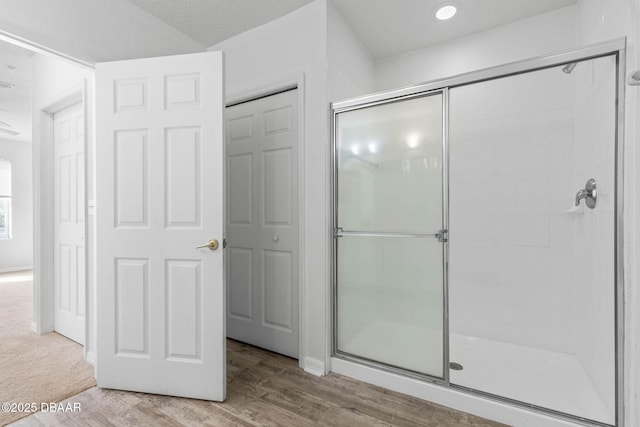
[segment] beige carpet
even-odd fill
[[[10,402],[35,403],[39,408],[41,403],[52,402],[59,402],[86,389],[95,385],[93,367],[83,361],[83,348],[78,344],[56,333],[38,335],[31,332],[30,328],[32,316],[32,286],[31,271],[0,274],[0,403]],[[19,412],[6,412],[0,409],[0,425],[5,425],[30,414]]]

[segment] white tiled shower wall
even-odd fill
[[[576,355],[612,411],[614,392],[614,216],[615,59],[603,58],[578,64],[570,75],[556,68],[451,90],[450,229],[450,318],[452,332]],[[576,194],[590,177],[597,180],[600,192],[596,209],[585,209],[583,200],[579,211],[569,212]]]
[[[456,333],[574,354],[577,348],[575,288],[573,258],[573,228],[577,215],[564,212],[571,208],[577,188],[573,184],[575,150],[573,125],[576,76],[566,74],[558,68],[457,88],[451,90],[450,133],[450,308],[451,330]]]

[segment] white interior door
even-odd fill
[[[85,331],[85,245],[84,186],[84,116],[82,102],[55,113],[53,120],[54,128],[54,249],[54,330],[79,343],[84,345]]]
[[[296,358],[299,354],[298,299],[298,97],[297,89],[284,92],[227,108],[227,235],[228,243],[227,336]]]
[[[222,249],[195,248],[213,239],[223,242],[224,143],[223,132],[223,60],[221,51],[196,54],[105,63],[96,66],[97,110],[97,236],[98,240],[97,287],[97,383],[102,387],[223,401],[226,393],[225,297]]]

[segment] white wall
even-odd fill
[[[9,271],[14,271],[31,268],[33,263],[33,250],[32,245],[33,239],[32,226],[33,220],[32,197],[32,165],[31,161],[32,149],[31,144],[0,139],[0,159],[11,161],[12,183],[12,226],[11,239],[0,239],[0,272]]]
[[[329,216],[328,159],[329,145],[326,38],[327,6],[325,0],[318,0],[274,21],[226,40],[208,49],[225,52],[225,88],[228,99],[253,94],[297,80],[301,80],[304,113],[301,117],[302,140],[300,144],[303,164],[300,170],[300,183],[302,190],[300,219],[303,226],[301,252],[303,267],[301,274],[301,293],[304,297],[301,307],[300,328],[303,332],[301,363],[306,370],[316,373],[325,373],[327,368],[329,331],[328,306],[328,222]]]
[[[327,40],[328,70],[329,98],[332,102],[374,92],[374,60],[368,51],[346,22],[337,9],[332,0],[328,0]]]
[[[124,0],[55,0],[4,0],[2,4],[3,12],[0,16],[0,34],[8,33],[90,63],[98,62],[204,51],[205,47],[194,41]]]
[[[86,201],[95,200],[94,175],[95,165],[94,148],[94,72],[48,55],[36,54],[33,58],[32,114],[33,122],[34,205],[40,207],[40,215],[37,219],[35,233],[40,250],[35,253],[36,264],[40,261],[42,267],[41,271],[34,271],[35,277],[41,288],[41,295],[40,299],[34,297],[34,321],[37,332],[44,333],[53,330],[53,314],[51,310],[41,306],[41,302],[47,298],[53,298],[53,258],[52,251],[53,245],[52,236],[47,234],[40,236],[40,230],[51,229],[53,222],[53,165],[51,161],[52,155],[52,147],[46,143],[43,115],[43,110],[59,100],[73,90],[82,86],[86,87],[86,117],[87,141],[85,177],[87,183],[86,192]],[[95,297],[95,217],[87,216],[88,231],[86,235],[87,285],[87,298],[88,338],[84,345],[90,361],[95,348],[95,306],[92,302]],[[46,313],[45,317],[40,317],[40,313]]]
[[[376,61],[375,91],[387,90],[451,76],[506,63],[569,49],[575,47],[575,6],[569,6],[479,33],[422,49]]]

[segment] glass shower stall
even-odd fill
[[[333,355],[339,358],[557,416],[598,425],[617,425],[622,413],[622,141],[621,137],[624,43],[615,42],[521,62],[334,104],[333,184]]]

